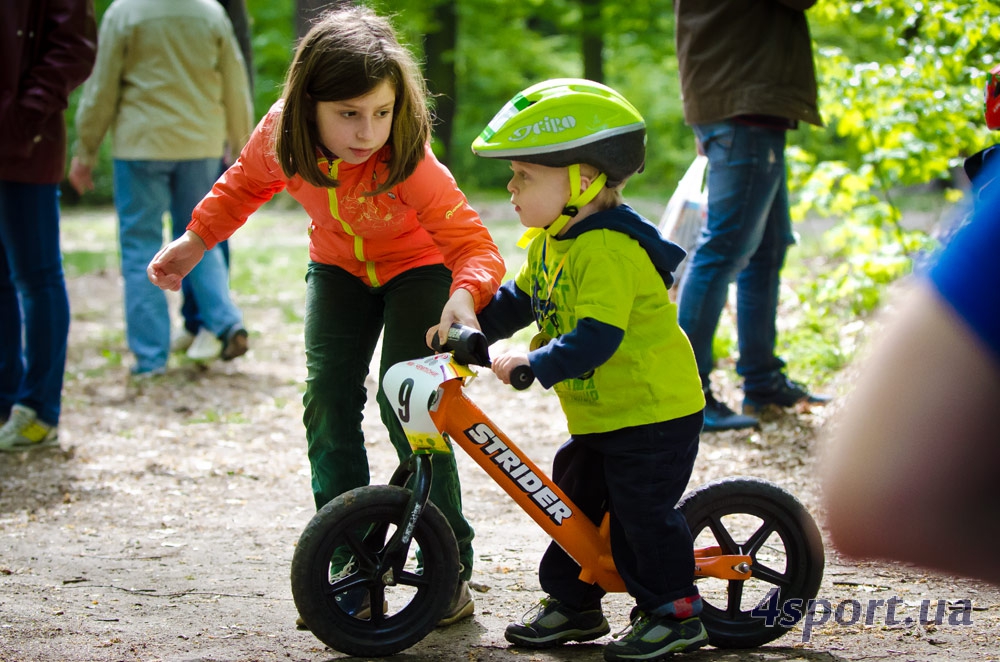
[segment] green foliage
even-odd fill
[[[878,303],[887,283],[911,271],[914,257],[933,248],[933,240],[923,232],[904,230],[895,192],[936,180],[950,186],[953,174],[966,157],[993,142],[982,120],[985,73],[996,61],[995,49],[1000,40],[1000,9],[992,3],[875,1],[867,0],[850,3],[820,2],[810,15],[819,46],[817,63],[821,86],[821,109],[829,125],[825,130],[808,130],[798,149],[789,149],[790,185],[796,196],[793,215],[800,219],[809,215],[842,219],[825,237],[827,257],[833,268],[811,282],[802,301],[807,312],[813,309],[817,323],[870,312]],[[851,42],[845,35],[862,35],[865,43]],[[961,195],[952,189],[945,197],[953,202]]]
[[[944,178],[962,157],[984,146],[990,137],[978,121],[983,73],[995,59],[991,49],[1000,39],[1000,23],[993,3],[875,1],[843,3],[824,0],[808,12],[817,46],[822,110],[830,125],[825,129],[807,128],[791,133],[789,139],[817,161],[842,161],[852,170],[877,163],[880,188]],[[581,75],[580,39],[582,15],[579,0],[526,0],[517,4],[497,0],[456,1],[460,31],[455,58],[458,75],[455,145],[468,145],[501,105],[516,91],[545,77]],[[604,34],[605,81],[621,90],[646,115],[649,133],[649,156],[646,171],[634,179],[633,190],[669,192],[693,156],[693,137],[683,121],[674,48],[672,6],[665,0],[639,0],[627,3],[604,2],[598,27]],[[247,0],[252,22],[255,75],[255,111],[258,119],[280,95],[284,77],[294,51],[294,0]],[[375,9],[392,15],[406,43],[420,54],[423,36],[432,26],[432,9],[446,0],[370,0]],[[457,149],[453,168],[466,187],[499,187],[507,180],[505,166],[474,157],[467,149]],[[99,203],[110,199],[110,170],[106,153],[96,174]],[[99,18],[111,0],[97,0]],[[793,191],[803,184],[801,179],[792,179]],[[68,113],[70,130],[75,102]]]
[[[247,0],[247,8],[251,18],[252,43],[254,62],[254,109],[256,118],[260,119],[281,95],[285,74],[294,54],[295,40],[295,29],[294,20],[295,0]]]
[[[466,148],[500,107],[518,90],[547,77],[583,75],[580,53],[581,12],[578,0],[531,0],[513,4],[502,0],[458,1],[459,27],[458,51],[454,54],[458,76],[454,138],[457,152],[452,167],[466,188],[502,188],[508,177],[506,164],[477,158]],[[599,27],[604,29],[606,82],[620,89],[646,116],[649,126],[649,151],[646,172],[636,177],[631,189],[670,191],[694,153],[690,130],[683,124],[673,42],[673,15],[669,3],[659,0],[625,3],[604,3]],[[294,0],[247,0],[253,34],[255,86],[254,107],[258,120],[280,96],[284,78],[294,52]],[[367,4],[392,16],[404,42],[422,57],[422,37],[432,25],[432,9],[444,0],[372,0]],[[107,139],[95,175],[96,190],[85,202],[105,204],[111,201],[111,163]],[[75,137],[73,125],[78,90],[66,115],[72,141]],[[96,0],[99,20],[112,0]],[[75,203],[78,197],[69,189],[64,191],[66,202]]]
[[[283,283],[277,304],[281,307],[285,319],[289,321],[302,321],[295,307],[301,300],[305,291],[305,270],[308,263],[308,250],[304,239],[306,228],[304,222],[298,233],[288,227],[289,218],[302,218],[295,215],[272,213],[266,209],[258,212],[253,216],[254,231],[260,236],[282,237],[287,239],[262,245],[238,241],[241,235],[236,235],[232,241],[234,251],[238,251],[240,258],[232,263],[230,282],[232,290],[240,292],[241,298],[249,303],[273,296],[274,283]]]

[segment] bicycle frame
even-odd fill
[[[580,579],[588,583],[596,583],[609,592],[624,592],[626,588],[615,567],[611,551],[609,517],[606,513],[600,526],[594,524],[530,458],[524,453],[464,394],[463,385],[477,373],[455,360],[452,354],[438,354],[424,359],[403,362],[391,367],[382,382],[386,395],[392,401],[415,456],[415,461],[401,466],[393,477],[393,484],[404,484],[410,472],[422,476],[430,465],[421,458],[431,454],[453,452],[444,435],[458,445],[556,542],[581,566]],[[694,549],[696,565],[695,576],[745,581],[751,577],[752,556],[739,554],[722,554],[719,546]],[[421,508],[425,497],[416,496],[413,508]],[[420,513],[412,511],[408,520]]]

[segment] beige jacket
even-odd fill
[[[107,9],[100,26],[97,59],[92,75],[86,82],[76,115],[77,142],[75,154],[84,165],[93,166],[104,135],[112,130],[112,158],[123,160],[183,160],[222,157],[226,141],[236,154],[245,143],[254,125],[247,75],[231,23],[217,0],[115,0]]]

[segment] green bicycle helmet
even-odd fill
[[[615,187],[643,167],[645,155],[645,123],[640,113],[618,92],[602,84],[583,79],[562,78],[544,81],[531,86],[514,96],[496,115],[472,144],[472,151],[479,156],[509,160],[515,160],[553,167],[562,167],[584,163],[594,167],[607,176],[606,186]]]

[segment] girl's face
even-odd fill
[[[511,165],[513,175],[507,186],[507,190],[511,193],[511,200],[523,226],[530,228],[545,228],[559,217],[570,196],[568,169],[564,167],[557,168],[512,160]]]
[[[385,145],[392,128],[395,87],[386,79],[365,95],[342,101],[321,101],[316,103],[317,126],[321,142],[325,148],[349,164],[359,164],[364,162]]]

